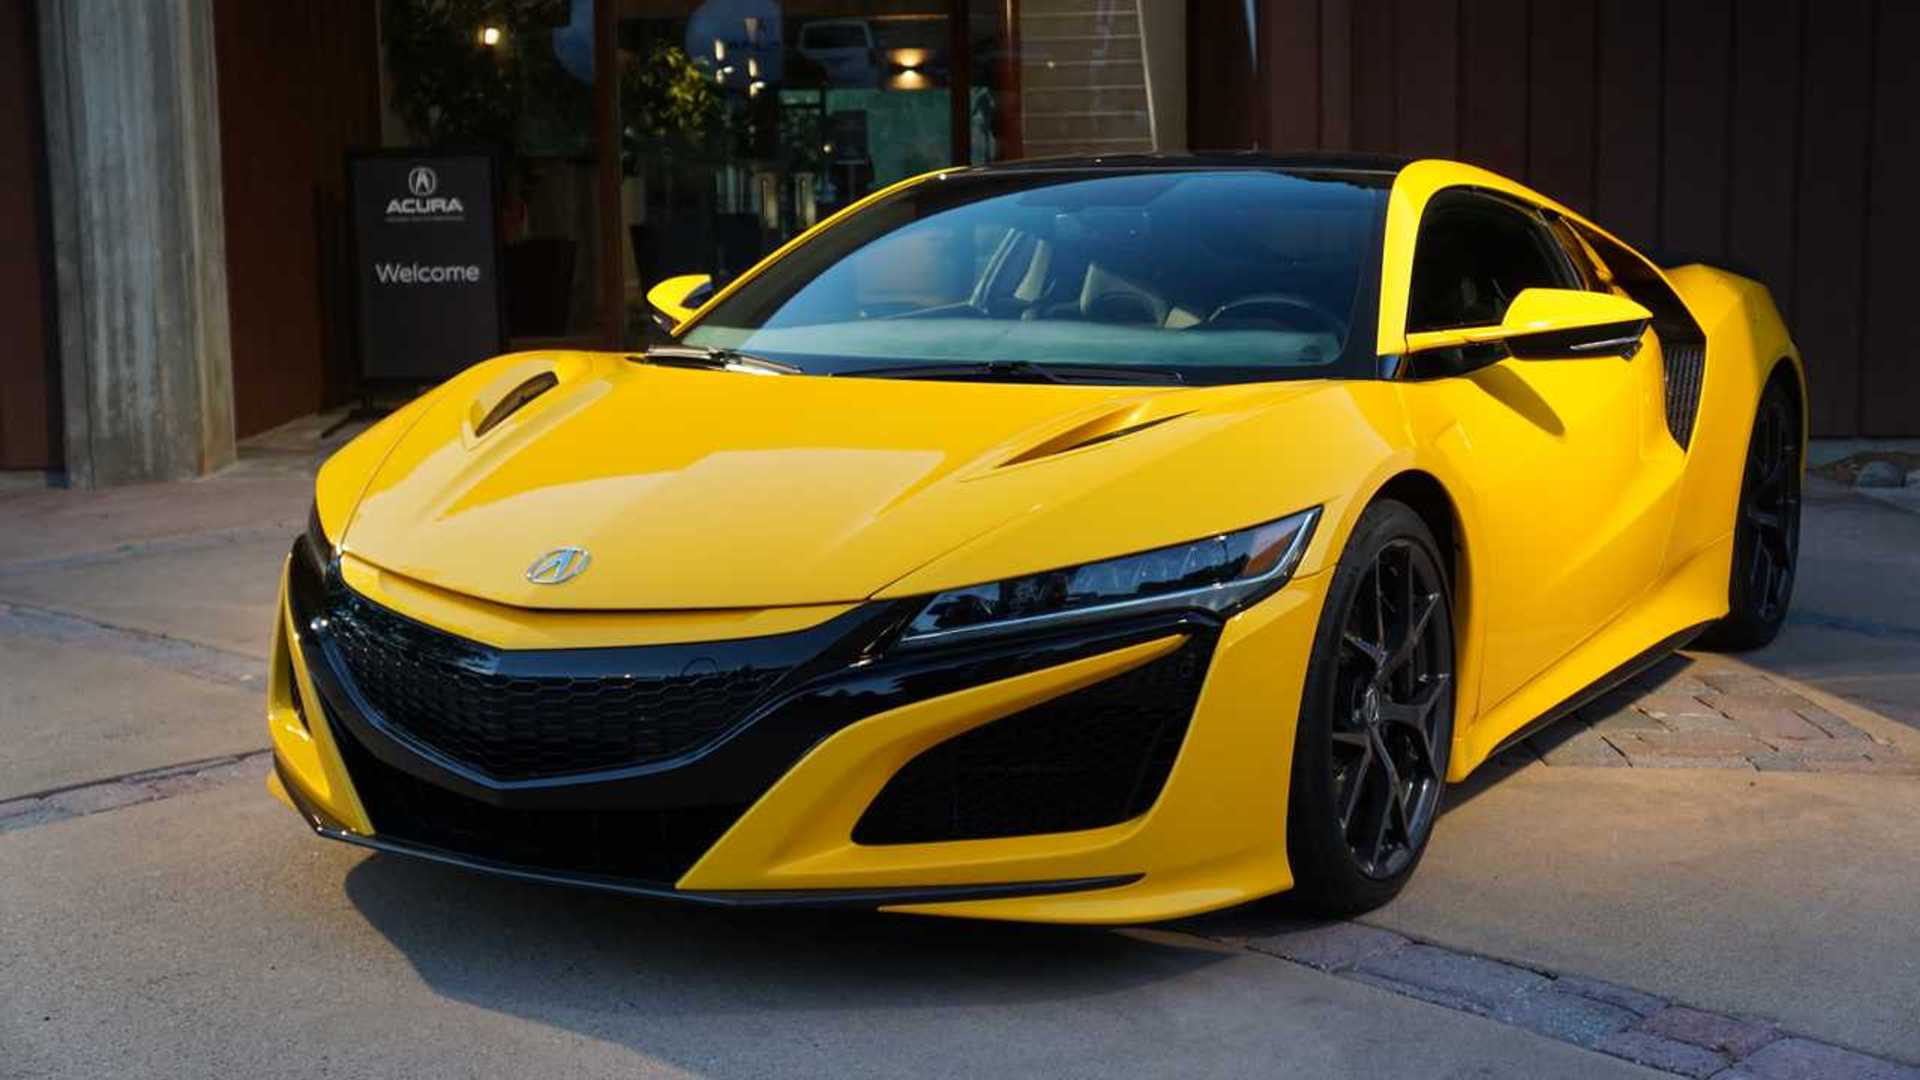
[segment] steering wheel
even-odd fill
[[[1310,330],[1322,330],[1336,337],[1343,336],[1346,330],[1345,320],[1311,300],[1297,295],[1271,293],[1240,297],[1217,308],[1198,328],[1203,329],[1248,329],[1277,323],[1298,329],[1303,321],[1315,324],[1304,328]]]

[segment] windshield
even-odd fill
[[[888,368],[929,368],[929,377],[952,377],[967,364],[1070,369],[1075,365],[1164,369],[1186,382],[1319,378],[1356,371],[1347,354],[1351,330],[1372,301],[1363,267],[1376,266],[1388,177],[1369,174],[1304,174],[1262,169],[1161,170],[960,173],[914,185],[822,232],[725,297],[683,337],[686,345],[736,349],[823,374],[886,374]]]

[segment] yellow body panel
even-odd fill
[[[354,832],[370,836],[374,830],[351,783],[322,711],[313,704],[319,701],[286,602],[286,580],[283,574],[270,663],[267,712],[271,745],[279,768],[310,804],[323,808],[328,814]],[[305,705],[306,722],[296,713],[293,695],[297,692]],[[288,796],[276,774],[269,784],[284,801]]]
[[[318,478],[317,509],[349,587],[415,620],[501,648],[557,648],[692,642],[778,634],[815,626],[869,600],[916,596],[1173,544],[1321,506],[1321,522],[1292,582],[1225,624],[1182,750],[1158,802],[1134,821],[1081,833],[882,847],[854,844],[852,824],[901,763],[937,741],[1130,668],[1179,646],[1177,635],[947,694],[861,719],[814,746],[685,874],[678,887],[699,891],[845,889],[1145,875],[1135,883],[1091,892],[904,906],[903,910],[973,917],[1104,923],[1164,918],[1236,904],[1292,885],[1283,844],[1295,718],[1330,571],[1364,509],[1386,485],[1419,473],[1444,489],[1454,520],[1458,702],[1450,777],[1459,780],[1513,734],[1647,649],[1726,612],[1734,510],[1755,402],[1778,363],[1798,374],[1798,355],[1762,287],[1721,271],[1689,266],[1665,275],[1708,336],[1704,386],[1692,443],[1684,450],[1667,431],[1662,350],[1652,337],[1633,359],[1507,360],[1452,378],[1169,387],[995,384],[743,375],[637,366],[616,355],[524,353],[479,364],[375,427],[331,459]],[[359,833],[372,832],[318,709],[297,720],[291,691],[317,701],[283,602],[268,703],[274,749],[299,796]],[[1405,323],[1415,237],[1426,203],[1451,186],[1487,189],[1585,220],[1525,187],[1468,165],[1424,160],[1402,169],[1388,199],[1376,336],[1383,358],[1446,341],[1409,339]],[[529,584],[523,572],[544,552],[568,544],[593,548],[595,563],[563,591]],[[544,371],[559,383],[482,437],[474,431],[495,401]],[[1140,433],[1083,446],[1085,435],[1149,422]]]

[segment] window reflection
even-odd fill
[[[626,281],[629,335],[638,339],[647,321],[643,296],[652,283],[680,273],[707,273],[726,281],[822,218],[887,183],[953,162],[950,74],[951,33],[945,0],[776,2],[772,0],[711,0],[693,5],[626,0],[618,21],[621,91],[622,205],[632,263]]]
[[[381,0],[390,144],[504,147],[507,165],[501,220],[511,333],[517,338],[640,339],[650,324],[643,300],[647,287],[677,273],[706,273],[724,282],[819,220],[890,182],[945,165],[1048,155],[1142,153],[1162,144],[1154,110],[1184,114],[1184,91],[1168,105],[1155,95],[1184,84],[1183,73],[1148,79],[1150,29],[1163,56],[1184,56],[1186,10],[1158,4],[1150,26],[1139,0],[728,0]],[[611,71],[595,70],[602,49],[614,59]],[[611,27],[612,42],[596,41],[596,27]]]

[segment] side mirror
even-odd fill
[[[1499,325],[1407,333],[1406,346],[1408,354],[1467,346],[1502,344],[1512,356],[1525,360],[1593,356],[1631,357],[1637,353],[1652,316],[1648,309],[1628,298],[1608,293],[1561,289],[1527,288],[1514,298]]]
[[[664,279],[647,292],[648,304],[676,325],[688,318],[713,294],[712,277],[705,274],[687,274]]]

